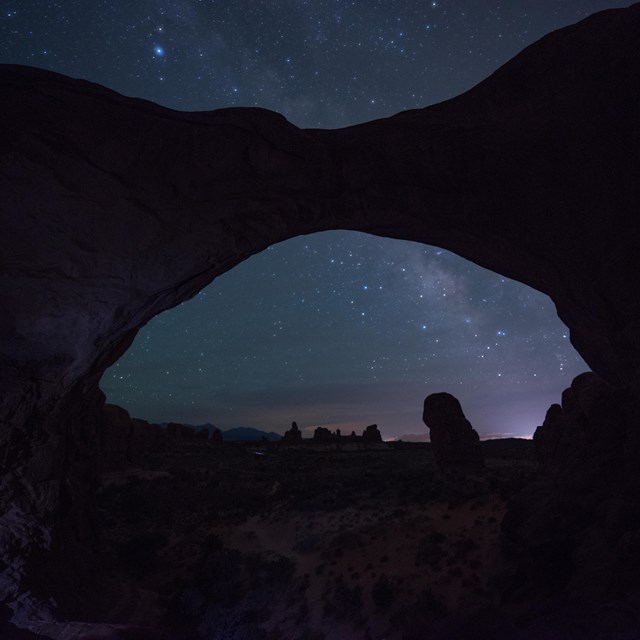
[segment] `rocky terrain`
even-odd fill
[[[306,441],[294,445],[264,444],[258,449],[241,444],[210,445],[194,439],[182,441],[170,451],[145,455],[136,466],[102,474],[98,513],[104,567],[91,592],[103,591],[98,601],[88,601],[75,611],[76,617],[164,630],[170,638],[293,638],[325,639],[360,638],[420,638],[494,615],[500,599],[498,577],[501,523],[508,498],[531,480],[535,466],[531,441],[507,441],[482,474],[443,479],[438,476],[430,446],[417,444],[324,445]]]

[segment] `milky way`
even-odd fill
[[[306,429],[318,425],[361,427],[377,421],[385,437],[427,432],[421,421],[421,403],[427,393],[446,390],[459,397],[470,420],[484,435],[501,434],[529,435],[574,375],[588,368],[570,345],[568,331],[556,317],[553,303],[545,296],[437,248],[343,231],[296,238],[271,248],[224,274],[192,300],[159,316],[142,329],[128,353],[104,375],[101,385],[109,400],[128,408],[134,415],[156,421],[212,422],[222,427],[253,426],[282,431],[294,420]],[[587,0],[393,2],[276,0],[271,2],[147,1],[131,2],[49,2],[3,2],[0,17],[0,62],[27,64],[98,82],[125,94],[152,100],[174,109],[206,110],[229,106],[259,106],[279,111],[300,127],[335,128],[446,100],[467,90],[540,36],[599,10],[619,6],[614,2]]]

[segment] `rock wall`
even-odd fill
[[[588,469],[597,476],[607,471],[614,461],[623,459],[629,425],[625,411],[625,394],[618,391],[594,373],[588,372],[576,377],[569,388],[562,393],[562,405],[554,404],[549,408],[542,426],[538,427],[533,437],[536,458],[544,471],[563,478],[577,472],[583,474]]]
[[[564,606],[578,602],[587,607],[609,601],[613,609],[616,601],[633,594],[640,595],[640,478],[634,451],[635,464],[631,466],[626,444],[633,442],[632,433],[637,430],[638,413],[631,418],[627,412],[630,406],[628,393],[612,386],[593,372],[578,375],[562,395],[562,405],[555,404],[550,407],[543,424],[534,433],[535,454],[541,471],[538,479],[512,502],[503,523],[507,564],[504,588],[505,602],[526,608],[544,610],[547,602],[561,595]]]
[[[163,430],[160,425],[150,423],[144,420],[132,419],[126,410],[116,405],[107,404],[103,407],[102,414],[103,419],[100,431],[100,470],[118,468],[137,463],[144,453],[161,451],[167,448],[169,439],[168,431]]]
[[[571,332],[571,340],[595,372],[626,396],[621,410],[630,421],[640,396],[640,271],[637,267],[640,199],[640,58],[636,41],[640,28],[640,5],[604,12],[541,39],[468,93],[438,105],[338,131],[299,130],[279,115],[258,109],[227,109],[204,113],[178,113],[141,100],[126,98],[97,85],[30,67],[0,66],[3,117],[0,121],[0,367],[0,502],[5,525],[0,536],[0,598],[16,603],[28,588],[29,558],[36,558],[43,594],[66,591],[69,575],[87,566],[79,560],[91,547],[90,492],[98,465],[102,396],[97,385],[103,371],[123,354],[142,325],[157,314],[189,298],[223,272],[271,244],[296,235],[330,229],[351,229],[438,245],[549,294]],[[640,437],[625,425],[624,457],[629,471],[640,462]]]
[[[99,432],[100,436],[99,463],[101,471],[122,468],[139,464],[145,454],[156,453],[180,447],[182,443],[189,442],[200,445],[223,443],[222,433],[216,429],[209,439],[209,432],[205,429],[196,430],[193,426],[170,422],[164,427],[141,419],[131,418],[126,410],[116,405],[105,404],[102,410],[102,419]]]

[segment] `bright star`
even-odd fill
[[[154,52],[157,57],[163,57],[165,53],[165,51],[163,47],[156,45],[154,48]]]

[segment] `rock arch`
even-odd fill
[[[258,109],[226,109],[204,113],[181,113],[122,96],[94,84],[27,67],[0,66],[3,117],[0,121],[0,257],[0,338],[0,443],[4,473],[0,496],[60,532],[79,525],[86,500],[97,426],[92,420],[103,399],[97,385],[101,372],[126,350],[139,328],[154,315],[192,296],[218,275],[270,244],[304,233],[334,229],[350,229],[437,245],[549,294],[571,332],[572,343],[594,370],[617,387],[637,390],[640,377],[640,269],[636,268],[640,244],[640,121],[640,58],[637,54],[640,4],[602,13],[541,39],[472,90],[455,99],[431,107],[340,130],[300,130],[276,114]]]

